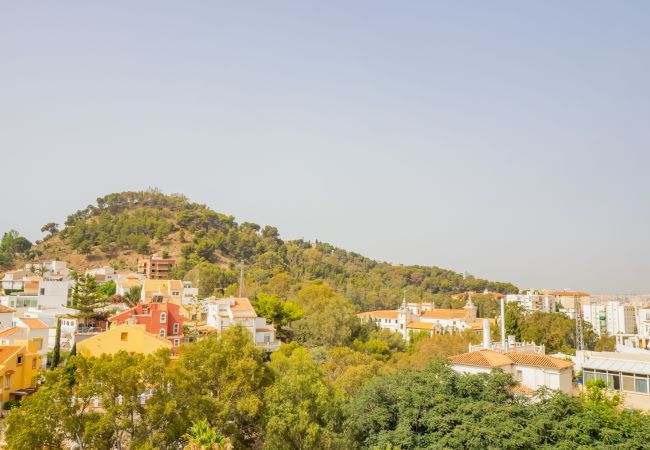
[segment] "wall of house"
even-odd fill
[[[69,292],[73,284],[71,281],[42,281],[39,283],[38,302],[38,306],[46,308],[56,308],[65,307],[67,304]]]

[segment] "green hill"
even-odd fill
[[[57,258],[66,261],[77,270],[109,264],[121,268],[134,267],[140,255],[148,255],[155,252],[177,258],[179,262],[176,276],[198,282],[202,296],[234,291],[239,277],[239,264],[245,265],[245,293],[251,296],[260,290],[286,297],[293,293],[305,281],[324,280],[355,304],[359,310],[394,307],[398,304],[405,290],[409,298],[423,301],[443,299],[446,294],[474,291],[516,292],[517,288],[510,283],[488,281],[432,266],[398,266],[378,261],[323,243],[300,240],[286,241],[280,239],[277,228],[248,222],[238,223],[234,217],[216,212],[204,205],[191,202],[179,194],[165,195],[156,190],[116,193],[99,198],[97,202],[68,216],[61,231],[54,223],[43,227],[51,233],[24,254],[29,257],[43,259]],[[15,263],[21,263],[20,254]]]

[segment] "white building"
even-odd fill
[[[606,327],[607,333],[610,335],[623,334],[637,334],[637,306],[633,304],[625,303],[618,301],[610,301],[605,305]]]
[[[405,340],[409,340],[411,335],[416,332],[425,332],[430,335],[459,332],[469,329],[481,333],[482,324],[476,316],[477,310],[470,298],[463,309],[438,309],[431,303],[420,304],[403,302],[399,310],[381,310],[361,313],[357,315],[362,321],[372,321],[380,328],[401,333]]]
[[[17,270],[9,271],[4,274],[1,284],[3,290],[8,291],[22,291],[24,287],[24,277],[30,273],[28,271],[21,269]]]
[[[228,328],[237,325],[241,325],[250,331],[255,343],[255,345],[268,351],[274,351],[279,349],[280,343],[276,338],[274,325],[267,323],[265,318],[258,317],[248,298],[237,298],[231,297],[218,299],[214,298],[206,299],[207,317],[207,325],[202,327],[201,330],[207,332],[215,332],[219,333]]]
[[[607,332],[607,304],[595,301],[587,301],[581,304],[583,313],[583,320],[591,324],[594,331],[599,336],[603,333]]]
[[[557,390],[570,394],[572,390],[573,363],[568,361],[547,355],[518,352],[510,352],[504,353],[484,349],[450,357],[452,369],[460,373],[476,374],[481,373],[489,373],[496,369],[500,369],[513,375],[513,378],[517,381],[531,393],[541,387]]]
[[[519,304],[528,312],[546,312],[544,313],[556,312],[556,297],[549,293],[542,292],[535,290],[530,290],[523,294],[508,294],[505,298],[506,302]]]
[[[68,276],[69,270],[67,267],[67,263],[62,261],[53,260],[53,261],[26,264],[24,269],[30,272],[42,274],[43,276],[48,275],[59,275]]]

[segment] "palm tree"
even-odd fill
[[[218,434],[216,428],[210,427],[206,421],[200,420],[193,423],[186,434],[182,437],[188,441],[183,450],[232,450],[233,448],[230,439]]]
[[[122,298],[125,303],[131,307],[136,306],[140,302],[142,286],[134,286],[127,291]]]

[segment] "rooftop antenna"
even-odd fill
[[[239,298],[243,298],[244,277],[244,274],[243,261],[240,265],[240,272],[239,291]]]

